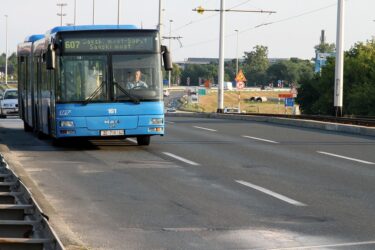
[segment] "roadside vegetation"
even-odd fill
[[[344,76],[344,102],[343,113],[346,115],[369,116],[375,116],[375,39],[362,43],[356,43],[351,49],[345,53]],[[300,82],[301,85],[297,99],[301,106],[302,111],[307,114],[313,114],[332,115],[334,111],[333,108],[335,68],[335,62],[334,58],[330,58],[327,64],[322,70],[321,74],[317,74],[311,79],[306,79]]]

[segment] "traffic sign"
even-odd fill
[[[281,93],[283,94],[279,94],[278,97],[281,98],[293,98],[293,93]]]
[[[285,98],[285,107],[293,107],[294,105],[294,98]]]
[[[236,84],[236,88],[239,89],[243,89],[245,85],[244,82],[237,82]]]
[[[243,71],[241,70],[240,69],[235,78],[236,83],[237,82],[243,82],[247,81],[245,76],[244,75]]]

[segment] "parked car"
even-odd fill
[[[170,107],[169,109],[168,107],[166,111],[169,112],[176,112],[176,109],[174,107]]]
[[[240,113],[239,109],[235,107],[225,107],[223,111],[225,113]]]
[[[18,115],[18,90],[16,89],[6,89],[3,94],[4,95],[0,95],[0,117],[5,118],[6,118],[7,115]]]

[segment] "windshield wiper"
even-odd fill
[[[87,105],[88,103],[92,101],[93,98],[100,94],[101,94],[103,86],[104,86],[105,82],[103,80],[102,82],[92,93],[83,103],[83,105]]]
[[[140,104],[140,100],[136,97],[132,95],[118,84],[117,82],[113,82],[116,87],[123,93],[132,101],[134,102],[132,103],[139,104]]]

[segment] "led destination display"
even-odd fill
[[[67,52],[100,52],[123,51],[154,51],[155,37],[144,37],[122,37],[100,38],[101,37],[93,38],[65,38],[63,43],[64,51]]]

